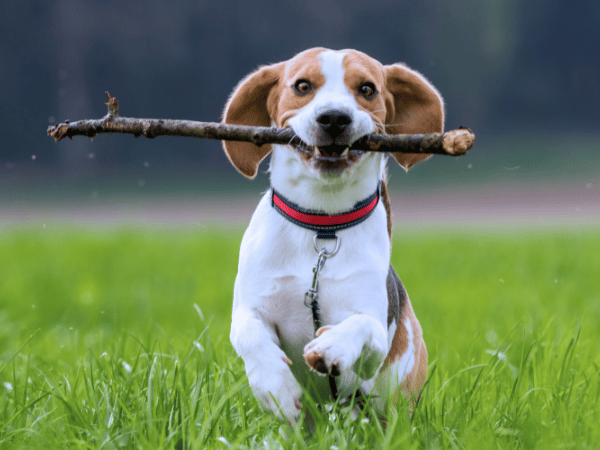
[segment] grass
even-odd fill
[[[257,448],[301,448],[529,449],[600,448],[600,358],[597,347],[600,340],[600,236],[594,230],[496,231],[396,231],[392,260],[408,291],[423,328],[429,354],[429,377],[412,419],[403,404],[391,410],[386,427],[364,417],[352,418],[337,409],[319,414],[314,435],[299,427],[292,429],[260,411],[248,387],[242,364],[228,342],[232,292],[241,233],[208,228],[189,231],[135,229],[88,230],[49,226],[45,229],[9,228],[0,231],[0,448],[146,449]],[[317,408],[307,399],[306,408]]]

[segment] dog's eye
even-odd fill
[[[304,79],[300,79],[298,80],[297,80],[293,87],[294,90],[297,95],[306,95],[312,92],[313,88],[312,84],[308,81]]]
[[[358,90],[358,91],[361,95],[367,99],[370,99],[374,97],[377,93],[376,89],[373,83],[369,82],[368,82],[361,84]]]

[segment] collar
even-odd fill
[[[369,197],[357,203],[353,209],[340,214],[330,215],[317,211],[304,209],[284,197],[272,188],[272,207],[288,220],[297,225],[307,229],[317,231],[319,235],[328,235],[332,237],[336,231],[348,228],[358,224],[366,220],[376,207],[381,195],[381,182],[376,191]]]

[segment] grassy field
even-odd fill
[[[410,419],[404,404],[390,411],[386,428],[376,420],[339,414],[338,408],[320,414],[313,436],[301,427],[292,429],[260,411],[248,387],[241,360],[235,354],[228,340],[232,293],[241,233],[203,228],[194,231],[156,230],[130,228],[99,230],[59,228],[50,224],[43,229],[13,227],[0,230],[0,448],[70,448],[93,449],[309,448],[544,449],[600,449],[600,236],[597,230],[489,231],[396,231],[392,260],[409,292],[416,313],[421,322],[429,353],[429,378],[414,416]]]

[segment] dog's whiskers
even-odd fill
[[[403,123],[397,123],[393,124],[389,124],[383,125],[386,127],[399,127],[405,124]]]

